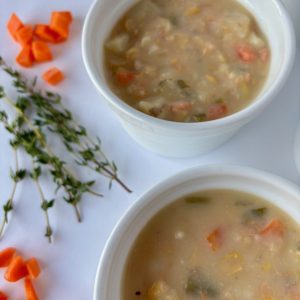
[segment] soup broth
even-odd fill
[[[155,117],[171,121],[186,122],[202,122],[221,118],[239,111],[247,106],[255,98],[262,88],[267,78],[270,60],[270,51],[267,40],[255,19],[244,7],[234,0],[141,0],[132,7],[119,21],[113,29],[105,45],[105,64],[107,80],[113,92],[121,99],[138,110]]]
[[[194,300],[217,299],[240,300],[267,300],[300,299],[300,229],[298,224],[285,213],[265,200],[252,195],[230,190],[211,190],[188,196],[176,201],[162,210],[150,220],[138,237],[129,255],[123,278],[122,300]]]

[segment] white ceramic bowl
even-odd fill
[[[282,209],[298,222],[300,222],[300,189],[291,183],[274,175],[253,169],[235,166],[215,165],[198,167],[180,173],[166,180],[147,192],[136,202],[132,206],[125,214],[115,228],[104,250],[99,263],[95,284],[94,295],[94,300],[121,300],[121,291],[122,277],[126,260],[133,244],[142,229],[154,215],[164,207],[173,201],[185,195],[202,190],[215,189],[230,189],[247,192],[262,197]]]
[[[117,20],[137,0],[97,0],[92,5],[87,15],[84,26],[82,44],[84,62],[90,78],[100,93],[119,117],[120,121],[131,137],[148,149],[163,156],[174,157],[186,157],[198,155],[212,150],[226,141],[231,137],[243,126],[254,118],[267,106],[282,87],[287,79],[294,61],[295,51],[295,37],[292,22],[280,0],[238,0],[253,13],[269,41],[272,53],[270,72],[266,84],[253,103],[243,110],[227,117],[214,121],[199,123],[180,123],[161,120],[147,115],[131,107],[117,97],[110,89],[104,76],[103,53],[103,44]]]

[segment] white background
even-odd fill
[[[16,67],[14,60],[19,48],[6,33],[6,23],[11,13],[15,12],[27,23],[47,23],[52,10],[72,10],[75,18],[72,28],[70,40],[66,43],[52,47],[55,60],[48,64],[43,64],[23,72],[29,76],[39,75],[50,66],[58,66],[66,73],[66,80],[55,90],[63,96],[64,102],[74,113],[75,118],[86,126],[93,135],[99,135],[103,142],[103,146],[109,157],[115,160],[120,170],[120,175],[134,191],[130,196],[114,184],[112,191],[107,191],[107,182],[98,176],[80,173],[79,176],[99,179],[99,188],[106,196],[102,199],[88,197],[84,198],[81,208],[85,221],[81,224],[76,223],[72,208],[59,199],[50,214],[52,224],[55,231],[55,242],[50,246],[43,236],[44,228],[44,221],[35,187],[30,180],[24,181],[18,188],[14,210],[4,237],[0,242],[0,249],[9,246],[16,246],[26,258],[33,255],[42,260],[43,274],[35,283],[40,299],[47,300],[92,300],[93,286],[98,258],[113,227],[124,212],[143,192],[159,181],[176,172],[192,166],[213,163],[227,163],[251,166],[275,173],[299,184],[300,179],[295,166],[293,154],[294,137],[300,117],[300,51],[298,53],[294,69],[288,83],[269,108],[254,121],[238,133],[231,141],[209,155],[197,158],[181,160],[174,160],[158,157],[143,149],[130,139],[121,127],[117,119],[97,93],[86,74],[81,57],[81,31],[84,18],[91,3],[89,0],[54,0],[50,1],[34,0],[0,0],[0,53],[9,63]],[[12,186],[8,175],[10,166],[13,162],[11,150],[7,144],[8,136],[0,126],[0,199],[3,203],[8,197]],[[24,299],[22,283],[10,284],[5,282],[0,274],[0,287],[16,300]],[[0,83],[10,90],[9,80],[0,74]],[[48,182],[42,182],[48,197],[52,197],[51,189]],[[21,162],[25,166],[29,165],[22,154]],[[64,157],[64,153],[56,149]]]

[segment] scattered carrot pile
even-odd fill
[[[38,24],[34,26],[29,24],[24,24],[15,13],[12,14],[7,24],[7,29],[12,37],[22,48],[16,58],[17,63],[26,68],[32,67],[36,63],[41,63],[48,62],[53,60],[53,55],[51,49],[48,44],[56,44],[64,42],[69,38],[69,29],[73,19],[71,12],[67,11],[54,11],[51,16],[50,24]],[[63,72],[57,68],[51,68],[44,73],[42,77],[48,84],[55,85],[61,82],[64,78]]]
[[[39,299],[37,295],[33,285],[32,280],[38,278],[41,271],[39,263],[37,259],[33,257],[28,260],[24,260],[17,252],[16,248],[7,248],[0,252],[0,268],[7,268],[5,272],[4,277],[7,281],[12,282],[16,282],[24,278],[24,285],[26,300],[37,300]],[[5,300],[9,298],[0,290],[0,300]]]

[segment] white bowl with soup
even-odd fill
[[[186,157],[205,153],[219,146],[231,137],[243,126],[259,114],[271,101],[279,91],[287,79],[294,61],[295,47],[295,38],[291,20],[280,1],[242,0],[209,1],[205,0],[149,0],[131,1],[103,0],[94,2],[86,18],[83,34],[83,58],[90,77],[100,93],[117,114],[124,128],[140,144],[156,153],[171,157]]]
[[[239,299],[248,300],[278,299],[294,300],[300,297],[300,189],[292,183],[263,171],[237,166],[212,165],[194,168],[180,173],[162,182],[144,194],[125,214],[115,228],[102,254],[98,268],[94,292],[94,300],[108,299],[115,300],[146,300]]]

